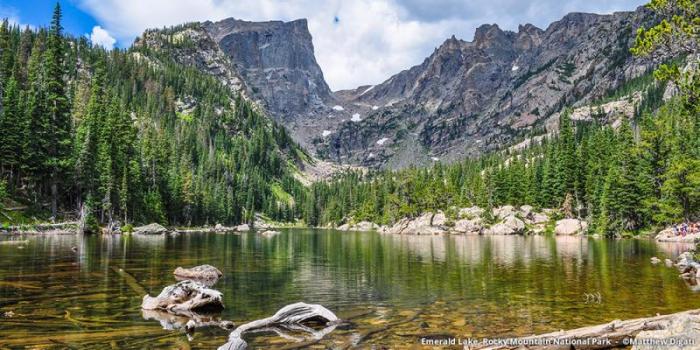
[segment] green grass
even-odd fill
[[[280,184],[276,183],[275,183],[271,185],[271,190],[276,199],[280,202],[290,205],[294,203],[294,201],[293,197],[282,188]]]

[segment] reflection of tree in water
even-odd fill
[[[369,343],[405,342],[407,334],[446,333],[457,335],[514,335],[544,332],[606,322],[613,318],[629,318],[668,313],[700,306],[700,302],[677,276],[677,271],[648,263],[651,256],[667,257],[663,247],[646,240],[596,240],[573,237],[467,236],[402,236],[330,231],[294,230],[267,239],[253,234],[186,234],[142,238],[134,236],[85,237],[82,246],[72,237],[31,237],[25,249],[0,245],[0,276],[5,283],[22,283],[29,287],[21,289],[0,284],[1,311],[12,310],[17,314],[27,314],[26,321],[49,322],[35,311],[56,318],[58,331],[75,331],[75,325],[63,317],[67,309],[76,320],[106,319],[123,323],[104,323],[94,329],[110,328],[114,331],[133,326],[143,327],[143,334],[167,335],[155,321],[145,321],[138,312],[141,299],[111,268],[124,268],[150,293],[159,293],[163,287],[175,282],[173,272],[177,266],[190,267],[207,263],[218,268],[225,274],[215,287],[223,293],[225,308],[219,317],[239,324],[270,315],[283,306],[298,301],[319,303],[341,316],[361,311],[367,314],[355,320],[356,329],[336,330],[327,336],[342,343],[358,332],[364,334],[381,325],[396,324],[390,328],[366,339]],[[220,345],[225,332],[215,327],[207,327],[194,337],[208,345]],[[586,303],[582,296],[593,291],[601,293],[602,303]],[[270,336],[252,338],[251,345],[264,347]],[[28,323],[9,327],[21,333],[31,329]],[[24,344],[44,344],[37,340],[22,340]],[[72,246],[79,246],[80,256],[70,250]],[[137,341],[135,336],[124,341]]]

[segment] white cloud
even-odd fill
[[[99,26],[94,26],[90,35],[90,39],[93,44],[104,47],[106,49],[111,50],[116,42],[116,39],[109,34],[109,32],[98,25]]]
[[[484,23],[498,23],[501,28],[515,30],[519,24],[528,22],[543,27],[572,11],[608,13],[615,10],[632,10],[647,0],[540,0],[536,1],[510,0],[437,0],[433,1],[411,0],[300,0],[293,1],[261,0],[253,2],[246,0],[151,0],[145,7],[143,0],[80,0],[79,5],[91,14],[125,46],[146,29],[195,21],[216,20],[231,17],[253,21],[307,18],[318,61],[331,88],[335,90],[380,83],[392,75],[419,63],[452,34],[467,41],[472,39],[475,28]]]
[[[34,28],[34,26],[22,23],[19,16],[19,12],[16,8],[7,6],[0,5],[0,20],[7,19],[10,25],[16,25],[22,28],[27,27]]]

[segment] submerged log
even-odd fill
[[[218,350],[241,350],[247,348],[247,343],[241,338],[244,333],[260,329],[264,329],[279,330],[280,327],[297,330],[303,330],[311,334],[313,338],[319,339],[334,330],[336,326],[340,323],[340,319],[332,312],[321,305],[300,302],[285,306],[270,317],[253,321],[242,325],[235,329],[229,336],[229,341],[225,344],[219,347]],[[320,330],[314,330],[304,325],[306,323],[314,323],[314,322],[322,324],[326,327]]]
[[[222,295],[220,292],[209,288],[202,284],[191,280],[185,280],[169,286],[165,287],[157,297],[152,297],[146,294],[143,298],[142,309],[149,310],[157,310],[174,311],[172,312],[199,310],[208,308],[217,309],[223,308]]]
[[[580,328],[571,330],[554,332],[541,335],[510,339],[504,344],[481,344],[470,349],[508,350],[517,349],[566,350],[570,349],[587,350],[609,349],[630,346],[635,338],[639,335],[645,339],[652,338],[651,333],[662,330],[667,337],[699,337],[694,340],[696,344],[700,343],[700,336],[697,331],[692,335],[676,326],[679,322],[684,324],[695,323],[695,329],[700,322],[700,309],[677,313],[645,318],[641,318],[622,321],[618,320],[605,324]]]
[[[143,295],[147,294],[146,290],[144,289],[132,275],[123,269],[112,265],[112,270],[122,277],[130,288],[138,295]]]

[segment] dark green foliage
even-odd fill
[[[0,169],[12,196],[23,197],[38,207],[75,216],[80,205],[89,204],[91,217],[102,223],[118,220],[124,222],[160,222],[164,224],[191,224],[252,222],[257,211],[279,220],[295,220],[301,212],[290,198],[304,198],[306,190],[294,177],[297,163],[305,156],[284,129],[256,111],[253,106],[215,79],[192,68],[180,66],[166,55],[157,55],[144,48],[108,51],[62,34],[60,7],[56,7],[50,29],[23,30],[5,23],[0,29],[1,62],[9,62],[0,72],[10,78],[3,81],[3,107],[0,119],[3,141],[0,147]]]
[[[638,126],[624,120],[617,129],[595,121],[573,123],[567,111],[562,114],[558,136],[525,149],[490,155],[449,165],[436,165],[431,168],[381,172],[364,175],[351,173],[328,183],[317,183],[305,207],[312,223],[319,223],[368,220],[383,224],[391,223],[402,217],[418,215],[423,212],[475,205],[488,208],[505,204],[557,208],[567,207],[575,215],[589,220],[596,232],[608,234],[696,218],[700,210],[700,123],[698,114],[692,114],[680,103],[674,102],[666,105],[654,115],[645,112]]]

